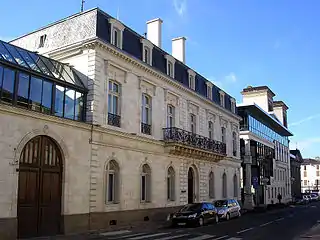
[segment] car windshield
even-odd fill
[[[202,204],[198,203],[199,204],[190,204],[186,205],[180,209],[180,212],[189,211],[196,211],[200,209],[201,209]]]
[[[216,207],[227,207],[227,201],[225,200],[219,200],[215,202],[214,205]]]

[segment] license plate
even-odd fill
[[[185,223],[178,223],[179,226],[183,226],[187,224]]]

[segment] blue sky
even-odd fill
[[[316,0],[302,1],[278,0],[151,0],[86,0],[85,9],[99,7],[114,17],[118,15],[120,20],[139,33],[143,34],[146,29],[145,21],[158,17],[163,18],[163,48],[171,53],[171,39],[175,37],[186,36],[186,64],[213,81],[237,99],[238,103],[242,102],[240,91],[248,85],[268,85],[276,94],[275,100],[283,100],[289,107],[288,114],[289,128],[295,135],[291,140],[291,149],[300,148],[304,157],[314,157],[320,155],[320,129],[317,125],[320,120],[319,82],[320,60],[320,34],[318,30],[320,1]],[[1,8],[7,10],[1,12],[0,19],[1,24],[0,39],[8,40],[75,13],[80,9],[81,0],[57,0],[51,1],[29,0],[25,1],[5,1],[1,2]]]

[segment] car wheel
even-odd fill
[[[226,218],[227,221],[230,220],[230,215],[231,214],[227,213]]]
[[[200,217],[198,221],[198,224],[200,227],[204,225],[204,221],[203,217]]]
[[[215,215],[215,223],[217,224],[219,221],[219,219],[218,215]]]

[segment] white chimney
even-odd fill
[[[186,38],[184,37],[180,37],[172,39],[172,53],[173,57],[174,57],[184,63],[185,63],[185,44]]]
[[[160,48],[161,48],[162,30],[162,25],[163,21],[159,18],[155,19],[154,19],[147,22],[147,39]]]

